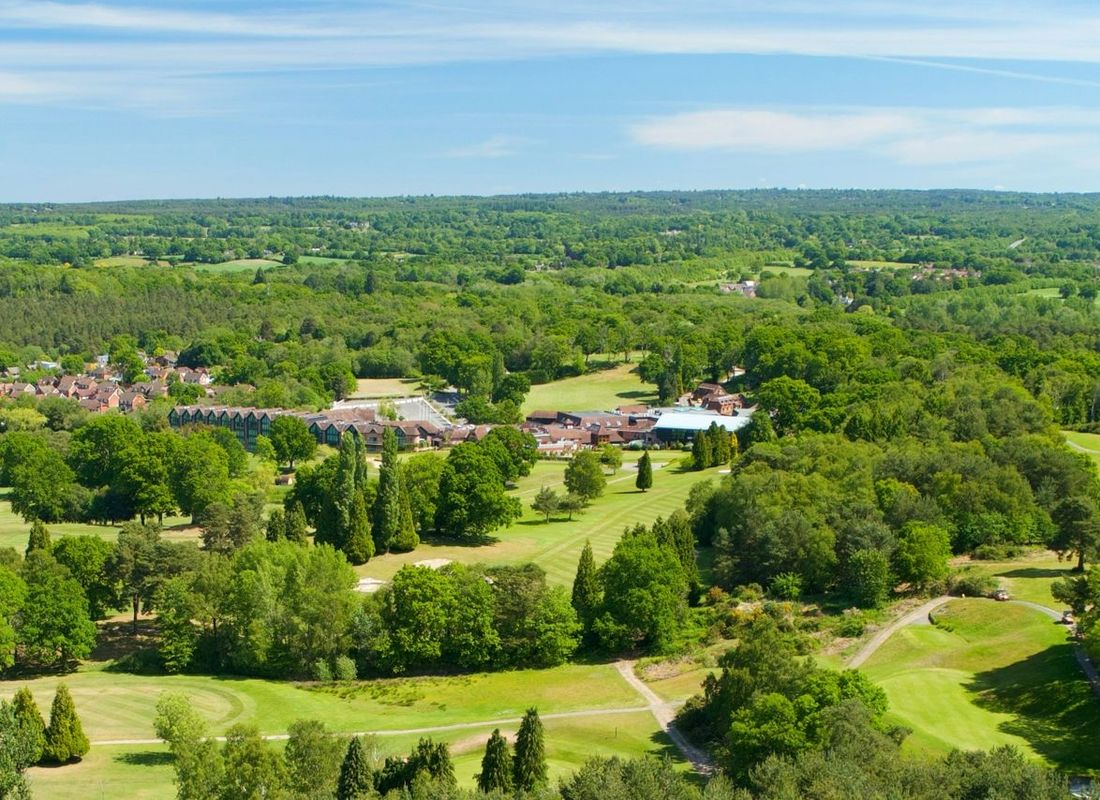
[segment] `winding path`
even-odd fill
[[[899,618],[875,634],[848,662],[848,668],[857,668],[865,662],[892,636],[900,629],[914,623],[930,614],[935,608],[956,598],[944,595],[929,601]],[[1100,698],[1100,674],[1081,645],[1075,643],[1073,649],[1075,658],[1095,694]],[[1011,600],[1009,602],[1036,610],[1056,622],[1060,621],[1062,617],[1061,613],[1049,607],[1029,601]]]
[[[697,772],[708,773],[713,769],[713,763],[709,755],[704,751],[691,744],[674,725],[675,711],[681,704],[663,700],[635,674],[636,661],[623,661],[614,664],[619,673],[648,703],[648,709],[675,745],[691,763]]]

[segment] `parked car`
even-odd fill
[[[1074,616],[1072,610],[1064,610],[1060,620],[1062,624],[1071,625],[1075,622]]]
[[[998,588],[1000,589],[995,590],[992,596],[997,601],[1006,601],[1010,599],[1008,591],[1002,588]]]

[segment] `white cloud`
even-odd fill
[[[531,141],[526,138],[501,134],[497,134],[489,137],[481,142],[448,150],[445,155],[452,158],[501,158],[508,157],[518,154],[523,147]]]
[[[854,151],[868,152],[909,165],[953,164],[995,162],[1044,151],[1083,153],[1095,149],[1100,126],[1100,112],[1076,108],[979,108],[960,110],[913,108],[842,109],[779,111],[745,108],[728,108],[675,114],[646,120],[631,126],[629,133],[636,142],[646,146],[679,151],[724,151],[738,153],[792,153]]]

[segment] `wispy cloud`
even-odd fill
[[[500,134],[496,134],[480,142],[471,145],[458,147],[448,150],[444,155],[451,158],[480,158],[484,159],[503,158],[516,155],[532,140],[522,137]]]
[[[631,126],[629,133],[638,144],[669,150],[770,154],[853,151],[864,151],[908,165],[954,164],[992,162],[1019,157],[1039,151],[1094,152],[1100,127],[1100,112],[1073,108],[978,108],[962,110],[903,108],[778,110],[746,108],[726,108],[683,113],[648,119]]]

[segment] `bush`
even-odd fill
[[[947,580],[947,593],[956,596],[964,595],[970,597],[990,597],[998,587],[998,581],[992,576],[965,570],[952,574]]]
[[[979,546],[973,550],[972,557],[977,560],[994,561],[1010,560],[1018,557],[1026,552],[1026,548],[1018,545],[1004,544],[985,544]]]
[[[332,673],[336,680],[341,681],[354,681],[358,678],[356,665],[353,659],[345,655],[336,656]]]
[[[863,614],[857,609],[848,609],[844,611],[836,630],[839,636],[847,638],[855,638],[863,635],[866,627],[866,621]]]
[[[768,590],[770,594],[777,599],[792,601],[797,600],[801,597],[803,588],[801,577],[794,573],[782,573],[774,577]]]
[[[750,584],[738,586],[734,588],[733,593],[734,598],[741,602],[749,603],[758,601],[762,599],[764,594],[762,587],[757,583],[750,583]]]
[[[311,671],[311,676],[313,680],[320,682],[331,682],[333,679],[332,669],[327,661],[323,659],[318,659],[312,664]]]

